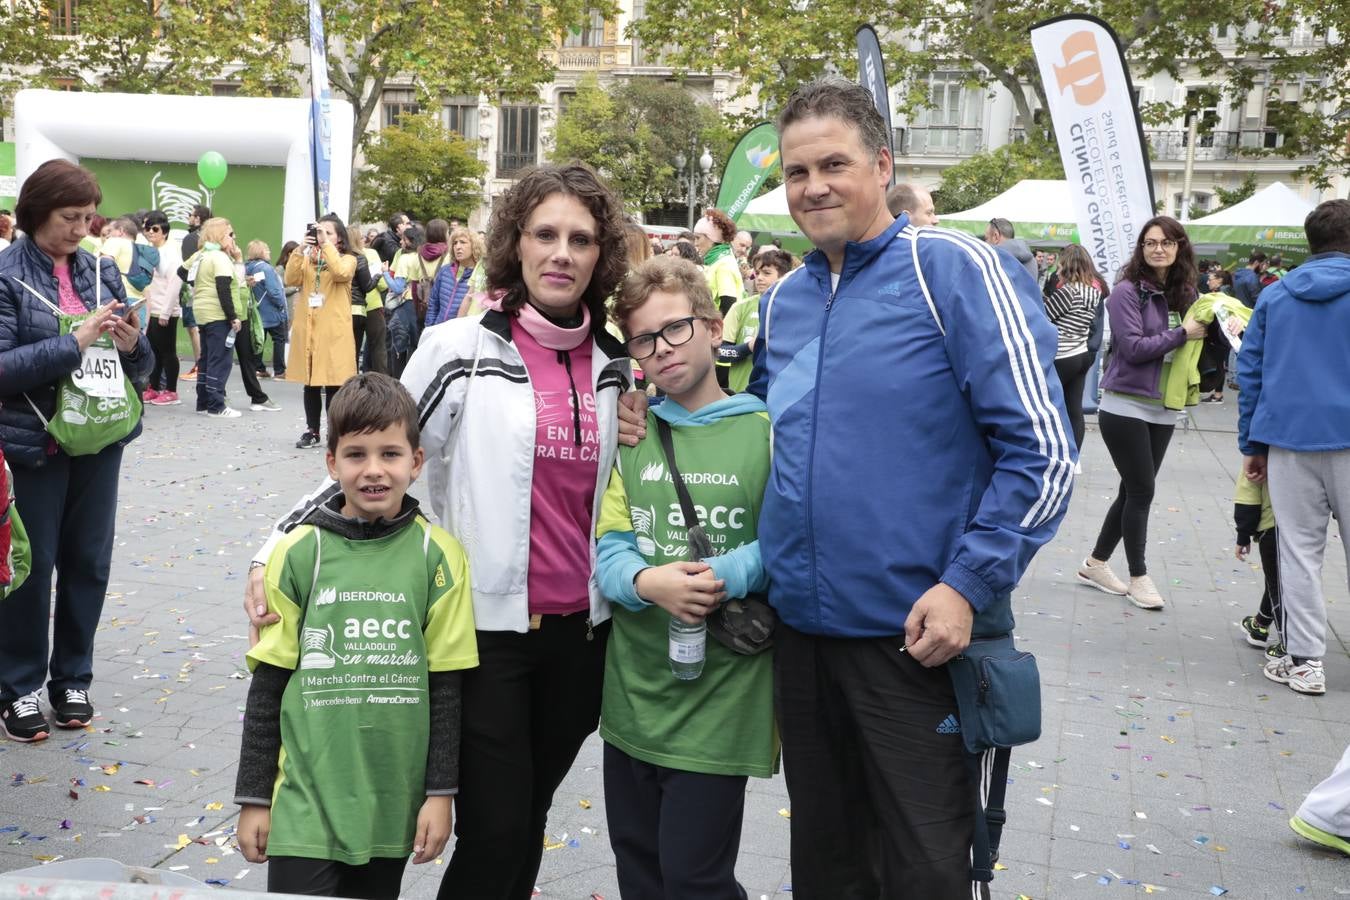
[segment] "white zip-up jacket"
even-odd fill
[[[510,316],[490,310],[481,315],[448,321],[426,330],[401,379],[417,403],[422,446],[426,456],[424,495],[440,524],[463,544],[469,560],[476,629],[525,633],[529,628],[527,577],[529,561],[532,480],[535,451],[536,415],[534,392],[521,355],[511,339]],[[592,372],[600,445],[593,501],[593,520],[599,518],[599,508],[617,452],[617,399],[630,386],[631,362],[620,343],[601,328],[593,336]],[[266,563],[274,542],[341,489],[330,479],[283,518],[255,560]],[[595,535],[588,534],[592,569],[589,580],[590,620],[594,625],[609,619],[611,612],[595,578]]]

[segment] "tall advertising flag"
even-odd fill
[[[1152,177],[1130,76],[1118,38],[1106,23],[1090,15],[1070,14],[1040,22],[1030,29],[1032,45],[1043,82],[1061,158],[1074,199],[1080,239],[1108,284],[1129,259],[1140,228],[1154,213]]]
[[[738,219],[750,201],[756,197],[763,182],[780,164],[778,134],[773,123],[765,122],[754,126],[743,135],[728,158],[723,173],[717,198],[716,206],[734,220]]]
[[[861,25],[855,33],[859,65],[859,82],[871,92],[875,105],[885,124],[888,144],[893,161],[895,157],[894,134],[891,122],[889,99],[882,54],[878,37],[871,25]],[[892,166],[890,184],[894,184],[894,166]]]
[[[316,216],[321,216],[329,212],[329,204],[332,158],[332,138],[330,108],[331,95],[328,80],[324,25],[319,0],[308,0],[311,107],[310,119],[311,151],[315,189]]]

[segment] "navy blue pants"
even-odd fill
[[[232,350],[226,346],[226,339],[231,330],[229,321],[218,321],[199,326],[202,357],[199,366],[196,411],[220,412],[225,406],[225,389],[232,367]]]
[[[606,811],[611,845],[615,855],[620,893],[624,900],[746,900],[747,894],[735,877],[745,801],[746,777],[695,773],[658,766],[634,758],[606,742],[604,749],[604,778]]]
[[[288,326],[285,322],[265,329],[266,333],[272,338],[273,352],[273,376],[277,378],[284,377],[286,370],[286,346],[288,342]]]
[[[59,452],[38,468],[11,464],[17,505],[32,546],[32,572],[21,588],[0,603],[0,699],[5,702],[40,689],[49,670],[52,694],[68,688],[87,689],[91,683],[94,640],[106,593],[113,543],[122,447],[113,445],[96,454],[72,458]],[[53,573],[56,581],[55,612],[50,605]],[[53,627],[53,642],[48,644],[49,619]]]

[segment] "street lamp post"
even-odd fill
[[[692,231],[695,220],[695,206],[697,198],[701,194],[713,164],[713,159],[706,145],[698,159],[697,171],[692,164],[692,156],[698,149],[696,136],[691,135],[688,158],[684,152],[677,152],[674,159],[679,179],[683,182],[686,188],[687,218],[687,228]]]

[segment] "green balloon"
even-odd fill
[[[217,151],[206,151],[198,160],[197,169],[201,183],[208,189],[213,190],[219,187],[225,180],[228,172],[228,168],[225,158]]]

